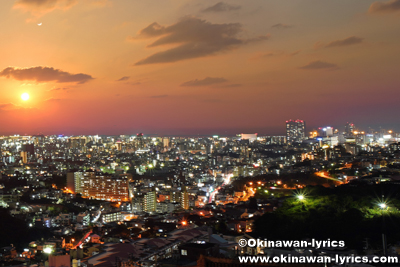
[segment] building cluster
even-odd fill
[[[1,154],[0,171],[0,206],[8,209],[10,215],[25,221],[27,228],[48,230],[52,237],[47,239],[29,240],[29,246],[18,252],[12,245],[3,248],[2,260],[11,260],[29,261],[40,253],[45,253],[62,258],[48,258],[55,264],[73,264],[84,266],[172,266],[189,264],[195,262],[200,266],[221,257],[227,258],[249,253],[237,246],[238,238],[252,235],[254,219],[268,212],[272,212],[283,203],[278,197],[284,190],[304,188],[308,182],[297,178],[304,174],[314,174],[324,182],[327,178],[339,183],[372,183],[395,180],[400,168],[400,135],[390,130],[357,129],[353,123],[347,123],[342,130],[327,126],[306,131],[305,121],[296,119],[286,121],[286,136],[264,136],[256,134],[239,134],[233,137],[165,137],[138,135],[102,136],[0,136]]]

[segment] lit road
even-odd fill
[[[335,181],[341,183],[342,183],[344,182],[340,180],[332,177],[328,176],[326,172],[321,171],[319,172],[314,173],[319,177]]]
[[[247,187],[247,189],[246,187],[247,191],[244,196],[242,200],[240,201],[245,201],[243,202],[247,201],[247,200],[255,195],[255,192],[253,188],[251,187]]]
[[[90,231],[86,233],[82,239],[74,246],[74,250],[75,249],[81,246],[86,240],[90,235],[92,232],[92,230],[90,230]]]
[[[209,203],[212,203],[215,198],[215,196],[218,192],[219,189],[224,186],[230,184],[231,176],[232,178],[233,174],[229,174],[224,180],[223,184],[217,188],[214,189],[210,194],[209,199]]]

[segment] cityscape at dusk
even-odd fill
[[[359,267],[400,266],[400,122],[398,100],[400,96],[400,0],[249,0],[212,1],[208,0],[2,0],[0,4],[0,261],[1,267],[197,267],[282,266]]]

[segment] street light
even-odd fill
[[[301,201],[305,199],[304,195],[297,195],[298,200],[300,200]]]
[[[386,236],[385,221],[385,217],[383,211],[384,209],[388,208],[387,204],[383,201],[382,202],[378,203],[378,205],[380,208],[382,212],[382,239],[383,255],[386,256],[387,254],[387,241]],[[382,201],[384,198],[384,196],[382,194]]]
[[[385,209],[387,207],[386,203],[379,203],[378,205],[381,209]]]

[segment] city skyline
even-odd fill
[[[62,0],[53,1],[18,0],[1,2],[0,12],[3,22],[0,26],[0,37],[5,41],[0,44],[0,85],[1,91],[0,112],[1,134],[98,134],[105,135],[145,133],[164,135],[232,135],[242,132],[285,135],[284,122],[289,119],[301,119],[307,122],[307,130],[325,125],[342,128],[347,121],[351,121],[361,128],[400,130],[395,101],[399,96],[398,88],[400,79],[395,73],[400,61],[399,13],[399,0],[350,2],[346,1],[304,1],[300,2],[286,1],[225,1],[163,1],[158,4],[136,1],[91,0],[82,2]],[[30,96],[24,100],[20,97],[25,93]]]

